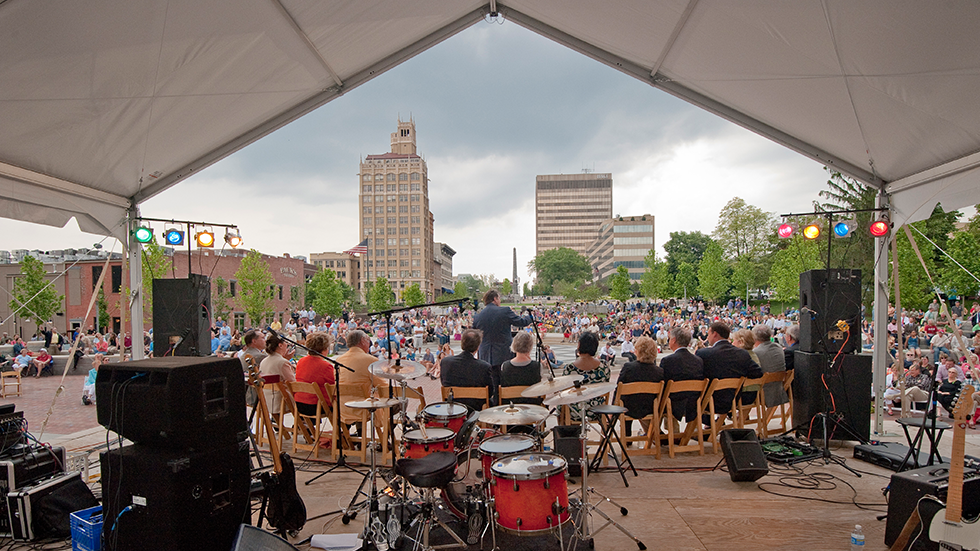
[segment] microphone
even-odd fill
[[[279,335],[277,331],[271,328],[271,326],[267,326],[265,329],[265,331],[277,336]]]

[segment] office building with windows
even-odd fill
[[[612,173],[587,173],[579,174],[541,175],[536,176],[535,207],[536,255],[549,249],[568,247],[586,256],[588,245],[594,241],[601,224],[612,217]]]
[[[360,257],[360,276],[357,289],[364,297],[367,283],[376,281],[381,276],[386,277],[399,301],[401,291],[417,282],[428,300],[434,297],[441,278],[433,275],[433,218],[429,209],[427,167],[425,160],[417,154],[415,120],[399,121],[396,132],[391,134],[391,151],[383,154],[369,155],[361,161],[359,173],[359,238],[367,240],[367,253]]]
[[[645,257],[654,246],[654,217],[650,213],[639,216],[619,216],[605,220],[600,225],[597,237],[587,247],[586,255],[593,270],[593,276],[597,279],[606,279],[616,273],[619,266],[626,266],[631,280],[640,280],[646,268],[644,261]]]

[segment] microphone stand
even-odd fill
[[[339,408],[341,403],[341,398],[339,388],[340,368],[343,368],[353,373],[353,369],[317,351],[315,351],[293,340],[270,328],[266,330],[281,339],[305,350],[310,354],[320,357],[333,365],[335,377],[334,392],[334,403],[338,410],[337,426],[333,430],[340,432]],[[339,468],[343,468],[366,477],[365,473],[349,465],[347,462],[342,443],[339,446],[339,454],[337,462],[334,466],[313,478],[305,482],[305,485],[309,485],[323,476]],[[338,442],[341,442],[340,437],[338,433]]]
[[[532,321],[531,325],[532,325],[536,339],[536,350],[537,360],[540,364],[543,358],[549,368],[550,375],[549,377],[549,381],[553,381],[555,377],[554,367],[544,351],[544,346],[542,338],[539,332],[537,321],[535,319],[532,310],[528,310],[528,315]]]

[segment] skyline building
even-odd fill
[[[538,175],[536,179],[535,202],[536,255],[551,249],[566,247],[586,256],[588,247],[596,238],[601,224],[612,217],[612,188],[613,182],[611,173],[599,173],[588,172],[579,174]]]
[[[649,251],[654,248],[655,218],[650,213],[639,216],[620,216],[608,219],[601,223],[597,237],[589,244],[586,255],[592,268],[594,279],[605,279],[613,275],[621,264],[627,268],[631,281],[639,281],[646,268],[644,260]]]
[[[416,130],[414,119],[403,121],[399,118],[396,132],[391,134],[391,151],[383,154],[369,155],[360,162],[359,177],[359,237],[367,240],[367,253],[361,257],[361,275],[357,290],[364,297],[366,283],[375,281],[380,276],[386,277],[399,301],[401,291],[417,282],[427,299],[433,299],[437,288],[441,288],[441,274],[434,278],[433,235],[434,218],[429,208],[427,164],[417,153]]]

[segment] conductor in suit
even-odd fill
[[[479,330],[473,329],[465,329],[461,336],[461,344],[462,350],[459,354],[441,359],[441,380],[442,387],[487,387],[489,397],[493,389],[493,384],[490,365],[474,356],[481,344],[481,334]],[[480,411],[484,405],[482,400],[461,398],[453,400],[462,403],[475,411]]]
[[[668,345],[672,353],[660,359],[660,365],[663,370],[665,381],[703,380],[705,377],[703,360],[688,350],[693,336],[691,330],[685,327],[678,326],[671,329],[669,333]],[[675,419],[679,420],[685,417],[688,423],[695,421],[697,417],[697,402],[698,392],[684,392],[671,396],[671,406]]]
[[[763,373],[759,365],[754,361],[746,350],[735,346],[729,342],[730,330],[729,326],[723,322],[715,321],[708,327],[707,338],[710,347],[697,351],[697,356],[702,359],[704,366],[704,374],[706,379],[725,379],[746,377],[752,379],[761,377]],[[716,414],[729,413],[734,395],[733,390],[725,390],[714,393],[714,405]],[[743,401],[753,401],[755,392],[751,397],[743,395]]]
[[[532,323],[533,319],[529,316],[518,316],[511,308],[500,306],[501,300],[500,295],[495,289],[490,289],[484,295],[485,308],[476,314],[473,319],[473,327],[482,331],[482,342],[479,346],[478,358],[492,366],[491,372],[494,390],[499,386],[501,365],[514,357],[511,348],[512,341],[511,326],[524,327]],[[497,404],[497,399],[495,395],[491,398],[491,404]]]

